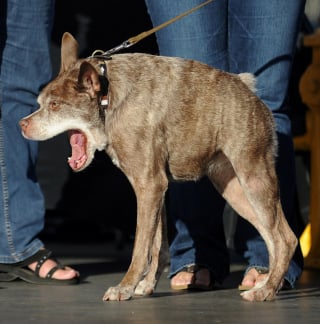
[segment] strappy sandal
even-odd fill
[[[59,269],[65,269],[65,267],[52,257],[52,252],[47,249],[41,249],[34,255],[30,257],[23,261],[17,263],[11,264],[0,264],[0,281],[12,281],[18,279],[20,279],[33,284],[54,285],[70,285],[75,284],[79,282],[79,276],[71,279],[56,279],[52,278],[53,274]],[[41,266],[49,259],[54,260],[57,264],[47,274],[44,278],[40,277],[39,273]],[[34,262],[38,262],[34,271],[33,271],[27,267]]]
[[[189,284],[173,285],[171,283],[171,288],[174,290],[212,290],[214,286],[214,282],[212,273],[205,267],[194,264],[195,265],[190,265],[186,266],[177,273],[184,272],[190,273],[194,274],[192,280],[193,281]],[[196,273],[202,269],[207,269],[209,272],[210,277],[210,281],[208,285],[197,284],[196,281]]]

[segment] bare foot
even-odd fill
[[[262,281],[267,277],[268,273],[266,272],[260,272],[255,268],[251,268],[245,275],[240,286],[239,285],[239,290],[248,290],[252,288],[258,283]]]
[[[171,288],[176,290],[187,289],[193,287],[210,287],[211,281],[210,271],[209,270],[205,268],[201,268],[195,272],[181,271],[176,274],[171,280]]]

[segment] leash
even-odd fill
[[[208,0],[191,9],[186,11],[175,17],[149,30],[141,33],[135,36],[130,38],[119,45],[105,52],[101,50],[95,50],[89,58],[95,58],[110,59],[110,56],[115,53],[118,52],[123,49],[126,49],[136,44],[141,41],[141,40],[171,24],[184,17],[190,14],[204,6],[215,0]]]
[[[102,61],[99,65],[100,72],[99,76],[102,88],[100,94],[98,101],[100,118],[103,120],[105,119],[105,112],[109,105],[109,101],[108,90],[109,83],[106,77],[106,65],[105,60],[111,60],[111,55],[123,49],[126,49],[136,44],[143,39],[165,27],[186,16],[215,0],[207,0],[199,5],[194,7],[167,21],[147,31],[141,33],[136,36],[130,38],[119,45],[105,52],[101,50],[95,50],[92,54],[88,59],[94,58],[95,59],[101,59]]]

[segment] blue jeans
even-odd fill
[[[296,42],[304,7],[304,0],[289,1],[265,0],[216,0],[205,7],[157,32],[157,41],[161,55],[176,56],[198,60],[220,69],[235,73],[246,72],[254,73],[257,78],[257,94],[272,111],[275,119],[279,143],[277,166],[280,184],[281,198],[285,214],[290,225],[295,231],[294,209],[295,171],[293,146],[291,132],[291,124],[287,114],[286,98],[290,73]],[[168,198],[168,214],[174,219],[177,234],[170,247],[171,259],[170,277],[186,265],[196,263],[207,266],[213,273],[216,279],[220,281],[228,274],[229,264],[228,253],[224,238],[222,218],[224,202],[212,188],[208,181],[203,180],[199,183],[173,184],[169,187]],[[248,260],[248,267],[268,267],[268,255],[265,243],[253,227],[244,220],[239,219],[235,240],[235,245],[240,253]],[[203,2],[203,0],[145,0],[152,21],[155,26]],[[292,286],[301,273],[304,262],[299,247],[285,277]]]
[[[37,252],[44,244],[36,237],[43,228],[45,211],[44,198],[36,177],[35,169],[38,147],[37,142],[28,141],[22,137],[20,128],[18,123],[20,119],[34,111],[37,107],[36,99],[40,89],[51,78],[50,39],[54,10],[54,0],[8,0],[1,1],[0,18],[0,105],[1,109],[0,128],[0,263],[13,263],[24,260]]]

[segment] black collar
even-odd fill
[[[100,117],[104,120],[105,118],[105,110],[108,108],[109,104],[109,99],[108,94],[109,82],[106,75],[108,74],[106,73],[107,69],[106,64],[103,60],[103,62],[99,64],[99,66],[100,72],[99,77],[101,88],[98,98],[99,112]]]

